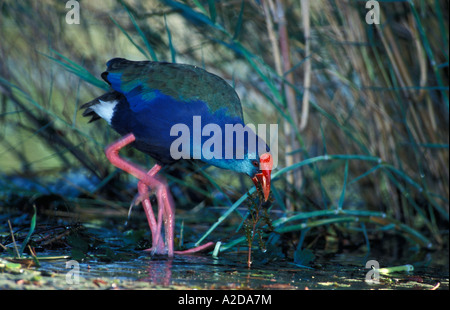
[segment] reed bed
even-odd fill
[[[269,208],[275,233],[288,235],[295,245],[302,234],[307,236],[304,247],[314,247],[318,237],[336,236],[365,244],[369,250],[371,241],[397,234],[421,248],[440,248],[448,241],[449,179],[448,1],[428,0],[380,2],[380,24],[367,24],[365,1],[323,0],[199,1],[128,1],[80,2],[80,24],[67,24],[65,18],[68,10],[61,1],[3,1],[0,5],[0,60],[0,183],[0,207],[8,206],[13,195],[29,197],[43,192],[22,187],[11,181],[15,175],[25,177],[45,187],[48,177],[64,181],[70,170],[87,175],[96,186],[88,189],[72,184],[81,194],[66,198],[66,202],[81,209],[87,204],[104,208],[114,206],[124,214],[134,194],[129,178],[114,169],[105,159],[103,148],[117,137],[102,121],[88,125],[77,110],[81,104],[99,95],[108,86],[98,78],[109,58],[119,57],[188,63],[201,66],[225,78],[234,86],[242,101],[247,123],[279,123],[279,167],[273,174],[273,201]],[[248,195],[254,192],[249,181],[217,168],[183,163],[164,170],[176,194],[177,205],[182,207],[200,203],[223,208],[221,215],[210,221],[208,230],[194,241],[198,244],[212,236],[226,223],[235,223],[236,230],[240,231],[247,216]],[[242,233],[224,241],[221,251],[246,243]],[[147,167],[152,160],[130,149],[125,154]]]

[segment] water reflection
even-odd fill
[[[249,269],[246,263],[245,256],[228,255],[215,259],[210,256],[182,256],[180,255],[168,260],[167,257],[154,257],[146,260],[146,277],[140,279],[156,285],[169,286],[185,286],[191,288],[216,289],[259,288],[270,288],[274,285],[292,288],[290,283],[293,279],[294,275],[303,270],[290,265],[275,263],[262,266],[256,265]],[[311,269],[307,272],[311,273]]]
[[[157,284],[167,286],[171,285],[172,271],[173,259],[162,258],[160,259],[153,259],[149,261],[147,269],[148,277],[142,280]]]
[[[164,286],[184,284],[188,285],[194,283],[198,282],[199,284],[218,280],[216,270],[218,265],[216,260],[209,257],[189,255],[175,255],[175,257],[170,259],[163,256],[160,257],[156,256],[146,260],[147,266],[147,277],[141,280]]]
[[[177,255],[172,259],[162,256],[139,255],[132,259],[124,261],[104,262],[93,259],[88,259],[80,263],[80,276],[83,280],[82,283],[88,283],[98,279],[115,279],[120,287],[140,287],[139,282],[146,285],[150,284],[149,288],[159,288],[222,289],[327,289],[334,288],[371,289],[364,281],[367,270],[364,264],[370,259],[375,259],[380,263],[380,267],[396,266],[407,263],[414,265],[415,269],[413,273],[402,273],[394,276],[400,281],[394,282],[382,282],[385,287],[397,288],[399,284],[411,282],[411,276],[420,276],[425,284],[433,285],[439,280],[443,288],[448,288],[448,254],[444,255],[440,252],[411,253],[407,258],[389,260],[384,253],[371,252],[369,256],[367,252],[334,254],[315,251],[316,257],[314,268],[302,268],[287,260],[272,261],[263,264],[256,261],[249,270],[246,266],[246,255],[230,253],[224,253],[217,260],[208,255]],[[42,261],[40,269],[49,273],[56,272],[64,275],[68,271],[65,267],[65,261],[53,262]]]

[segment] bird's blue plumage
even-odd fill
[[[107,63],[108,69],[102,76],[111,86],[113,91],[98,98],[117,96],[110,124],[117,132],[124,135],[132,132],[137,138],[133,145],[138,149],[150,155],[162,163],[171,163],[175,161],[170,151],[173,144],[181,132],[172,131],[175,124],[181,124],[183,128],[188,129],[190,136],[189,154],[190,158],[200,159],[217,166],[246,173],[252,176],[258,169],[252,164],[251,159],[258,159],[258,145],[264,146],[264,152],[268,151],[266,144],[251,130],[247,132],[246,137],[257,141],[256,151],[252,152],[248,147],[248,143],[236,143],[236,135],[226,136],[227,126],[244,126],[241,104],[238,97],[233,88],[220,78],[196,67],[185,65],[151,62],[133,62],[122,59],[112,59]],[[197,158],[199,148],[210,139],[215,131],[200,133],[200,140],[194,138],[196,128],[194,122],[194,117],[201,118],[201,125],[213,124],[210,129],[220,129],[219,143],[210,146],[210,150],[216,155],[220,154],[219,158],[208,158],[202,153],[202,158]],[[95,115],[95,100],[84,106],[86,115]],[[234,144],[232,159],[226,159],[226,145]],[[244,158],[235,158],[238,152],[244,153]],[[211,146],[222,148],[221,152]]]

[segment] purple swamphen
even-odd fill
[[[171,257],[175,254],[187,254],[201,251],[214,245],[212,241],[195,248],[183,251],[174,251],[173,247],[175,208],[166,180],[158,174],[163,165],[170,164],[180,159],[200,160],[218,167],[231,170],[249,175],[256,186],[261,185],[266,201],[270,191],[270,182],[273,160],[266,143],[251,130],[246,130],[244,139],[239,139],[237,132],[232,132],[229,136],[230,128],[240,128],[244,126],[242,109],[239,97],[231,86],[221,78],[195,66],[163,62],[143,61],[131,61],[120,58],[115,58],[107,62],[107,70],[100,75],[111,87],[110,91],[82,106],[84,116],[92,116],[90,122],[102,118],[123,137],[106,148],[106,156],[113,165],[131,174],[140,180],[138,184],[139,195],[135,203],[142,202],[152,234],[151,254],[166,254]],[[137,149],[153,157],[157,162],[151,170],[147,172],[119,156],[120,149],[130,144]],[[156,219],[149,198],[149,187],[155,191],[158,205],[158,213]],[[184,145],[178,136],[184,129],[188,131],[189,140]],[[165,243],[161,232],[163,224],[165,229]],[[207,126],[199,128],[199,121]],[[250,147],[252,141],[256,141],[256,146]]]

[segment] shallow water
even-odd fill
[[[385,289],[448,289],[448,263],[445,269],[440,263],[419,267],[425,262],[416,262],[417,267],[411,272],[405,272],[388,275],[381,275],[378,284],[370,284],[365,281],[366,275],[369,270],[364,267],[367,259],[364,255],[351,255],[347,254],[327,255],[318,258],[312,268],[301,267],[286,261],[274,262],[262,265],[255,264],[250,270],[246,266],[246,255],[241,254],[225,254],[216,259],[209,255],[182,256],[178,255],[171,259],[163,257],[152,257],[144,255],[125,261],[103,262],[93,259],[75,263],[78,269],[65,268],[68,260],[44,262],[34,270],[41,272],[40,283],[35,283],[35,288],[88,289],[241,289]],[[71,283],[74,272],[80,283]],[[434,253],[424,260],[432,260],[431,256],[439,254]]]
[[[269,247],[266,253],[254,249],[252,268],[247,268],[247,252],[221,252],[216,259],[209,253],[188,256],[176,255],[172,260],[165,257],[152,257],[146,252],[134,250],[150,246],[141,242],[148,239],[148,232],[146,227],[142,230],[127,230],[114,222],[110,222],[104,217],[102,223],[97,225],[85,223],[83,228],[64,239],[64,245],[52,250],[41,247],[38,253],[40,266],[27,266],[31,262],[9,266],[5,265],[6,252],[0,253],[0,289],[238,289],[265,290],[280,289],[284,290],[327,289],[360,289],[364,290],[377,289],[449,289],[449,269],[448,248],[438,251],[420,251],[412,247],[401,238],[390,238],[377,243],[373,242],[369,254],[362,245],[356,250],[318,250],[313,247],[308,249],[314,257],[304,266],[294,264],[293,253],[281,253],[280,247]],[[378,276],[378,283],[369,283],[364,280],[371,269],[365,267],[369,260],[376,260],[380,268],[411,264],[415,266],[413,271]],[[50,260],[42,259],[46,256],[72,256],[73,258]],[[13,225],[18,226],[25,219],[17,218]],[[41,228],[41,233],[35,232],[36,239],[45,234]],[[58,235],[59,231],[54,230],[52,235]],[[245,250],[246,246],[240,246],[239,250]],[[9,232],[5,230],[3,235],[8,236]],[[227,231],[220,232],[226,237]],[[80,258],[76,258],[77,250]]]

